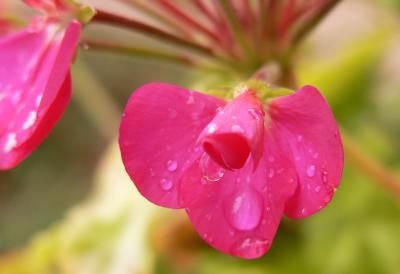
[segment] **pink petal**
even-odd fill
[[[187,211],[194,226],[203,239],[215,248],[226,253],[248,259],[261,257],[270,248],[282,216],[286,200],[293,194],[296,184],[296,174],[292,167],[287,151],[283,150],[285,146],[278,143],[282,142],[268,133],[265,137],[265,157],[261,158],[257,170],[253,168],[253,159],[248,161],[242,169],[235,171],[225,170],[225,174],[218,180],[208,180],[209,172],[215,172],[202,164],[202,159],[194,164],[186,174],[181,183],[182,203],[186,205]],[[205,153],[202,157],[209,157]]]
[[[69,68],[79,40],[80,26],[79,22],[71,22],[65,30],[59,31],[59,25],[49,24],[27,28],[19,32],[0,39],[0,169],[6,169],[14,167],[24,159],[43,141],[64,111],[69,99],[71,91]]]
[[[23,0],[25,3],[38,10],[42,10],[46,12],[54,12],[54,11],[67,9],[67,7],[63,0]],[[71,0],[67,0],[69,1]]]
[[[119,142],[123,161],[126,169],[141,194],[152,202],[162,206],[174,208],[182,207],[178,194],[180,179],[186,171],[199,156],[200,148],[195,145],[200,133],[215,115],[217,108],[226,104],[222,100],[196,92],[187,90],[174,85],[157,83],[151,83],[143,86],[134,92],[127,104],[121,121]]]
[[[297,171],[299,182],[295,195],[288,202],[284,213],[291,218],[300,218],[308,216],[314,213],[327,205],[339,184],[343,168],[343,148],[337,125],[333,115],[327,103],[318,90],[310,86],[305,86],[292,95],[278,98],[272,101],[269,108],[269,114],[271,117],[273,129],[279,138],[286,139],[292,151],[292,160]]]
[[[244,166],[251,151],[254,158],[258,161],[262,154],[262,147],[264,122],[263,124],[264,114],[260,100],[251,92],[247,91],[240,95],[220,110],[218,115],[211,121],[201,134],[199,139],[202,144],[204,149],[215,162],[228,169],[238,169]]]

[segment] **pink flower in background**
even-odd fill
[[[25,2],[42,11],[46,11],[45,15],[33,18],[27,27],[17,32],[6,35],[0,37],[0,169],[8,169],[14,167],[28,156],[43,140],[49,133],[63,113],[70,99],[71,91],[70,66],[79,40],[81,24],[77,21],[65,15],[69,15],[66,6],[61,6],[61,1],[51,1],[27,0]]]
[[[171,208],[185,208],[194,226],[203,239],[220,251],[244,258],[256,258],[268,252],[283,214],[292,218],[303,218],[317,212],[328,204],[339,184],[343,166],[343,151],[337,125],[329,107],[317,89],[307,86],[288,96],[276,97],[264,106],[253,91],[247,90],[230,102],[168,84],[147,84],[135,91],[129,100],[122,118],[119,143],[125,168],[142,195],[155,204]]]

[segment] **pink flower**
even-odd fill
[[[46,137],[62,115],[69,101],[71,94],[70,66],[79,40],[81,24],[77,21],[68,17],[65,11],[57,15],[59,1],[39,1],[27,0],[26,2],[37,8],[41,8],[52,13],[44,16],[34,17],[27,27],[17,32],[0,37],[0,169],[8,169],[14,167],[28,156]],[[53,10],[49,9],[53,3]]]
[[[142,195],[155,204],[171,208],[185,208],[194,226],[202,238],[217,250],[243,258],[256,258],[268,252],[283,214],[291,218],[304,218],[320,210],[328,204],[340,182],[343,165],[343,149],[335,119],[328,105],[317,89],[307,85],[291,95],[272,98],[265,106],[253,91],[246,90],[230,102],[168,84],[155,83],[145,85],[133,93],[125,109],[121,123],[119,140],[122,157],[126,170]]]

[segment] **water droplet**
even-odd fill
[[[275,173],[274,170],[275,169],[269,169],[268,176],[269,178],[273,178]]]
[[[322,177],[321,175],[322,179],[322,181],[325,183],[329,182],[328,181],[328,173],[325,169],[322,173]]]
[[[89,50],[90,48],[89,44],[85,43],[83,43],[82,46],[83,50]]]
[[[238,190],[234,195],[228,197],[226,209],[227,218],[233,227],[239,230],[249,230],[253,229],[258,226],[261,220],[263,209],[262,203],[262,198],[259,193],[249,187],[247,188]]]
[[[317,152],[315,152],[313,156],[314,159],[317,159],[319,157],[319,153]]]
[[[275,160],[274,156],[269,156],[268,159],[268,161],[272,163],[272,162],[276,161]]]
[[[43,94],[39,94],[36,99],[36,107],[39,107],[41,103],[43,96]]]
[[[211,134],[215,132],[217,128],[218,127],[214,124],[209,124],[207,128],[208,133]]]
[[[329,203],[330,199],[331,201],[331,196],[329,193],[326,197],[325,195],[324,202],[325,204]]]
[[[316,170],[316,169],[315,165],[312,165],[308,166],[308,167],[306,171],[307,176],[311,178],[312,177],[314,177]]]
[[[176,170],[178,165],[177,161],[173,160],[169,160],[166,164],[168,171],[172,172]]]
[[[238,133],[243,133],[245,132],[243,128],[241,126],[237,125],[233,125],[231,129],[233,131],[231,132]]]
[[[168,179],[166,179],[164,178],[160,180],[160,185],[162,189],[167,191],[171,189],[173,184],[172,185],[172,181]]]
[[[186,100],[186,104],[191,105],[195,103],[195,100],[193,94],[191,93],[188,97],[187,102]]]
[[[10,133],[7,138],[7,140],[4,146],[4,152],[9,152],[16,147],[17,144],[16,135],[15,133]]]
[[[36,111],[31,111],[28,116],[28,117],[24,123],[22,127],[25,131],[26,130],[33,126],[37,118],[37,114]]]
[[[204,153],[201,158],[200,161],[200,170],[201,168],[203,178],[208,181],[212,182],[216,182],[220,180],[224,175],[225,173],[225,169],[211,159],[207,153]]]
[[[170,119],[174,119],[177,115],[179,113],[174,109],[170,108],[169,110],[168,108],[168,116]]]
[[[302,135],[298,135],[297,137],[297,141],[300,142],[304,141],[303,140],[303,136]]]
[[[315,188],[315,192],[318,193],[321,191],[321,187],[320,186],[316,186]]]
[[[218,107],[216,110],[216,113],[219,115],[224,113],[222,109],[224,109],[222,107]]]
[[[234,244],[232,248],[232,253],[239,256],[247,258],[254,258],[259,257],[265,253],[268,248],[270,244],[270,243],[267,239],[263,239],[256,237],[252,238],[247,238]]]
[[[258,121],[262,115],[259,110],[253,108],[249,108],[248,111],[248,112],[254,119]]]
[[[305,216],[307,215],[307,209],[306,208],[302,208],[301,213],[304,217]]]

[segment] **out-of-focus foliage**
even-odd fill
[[[119,158],[117,147],[113,143],[97,168],[91,195],[86,200],[72,209],[64,218],[37,235],[23,247],[5,250],[0,259],[0,274],[152,274],[190,274],[289,274],[293,273],[344,274],[362,273],[369,274],[400,274],[400,205],[393,195],[358,170],[347,160],[342,184],[330,205],[324,210],[308,219],[296,221],[284,219],[271,250],[262,259],[251,261],[234,258],[220,253],[202,243],[185,217],[176,211],[160,209],[141,198],[125,174]],[[400,58],[395,53],[400,49],[398,21],[394,27],[385,25],[355,39],[338,53],[327,56],[324,60],[312,58],[312,54],[304,56],[298,68],[299,82],[315,84],[323,90],[343,128],[363,150],[392,169],[400,177],[400,81],[396,73],[392,77],[384,69],[386,62],[399,58],[389,70],[400,71]],[[162,73],[162,69],[149,77],[149,70],[122,71],[114,70],[110,74],[105,66],[113,58],[107,55],[101,55],[103,59],[91,60],[96,73],[105,79],[110,91],[116,83],[114,79],[126,81],[122,86],[131,90],[129,77],[137,76],[142,81],[153,79],[166,80],[174,75]],[[220,78],[211,73],[205,85],[233,80]],[[55,163],[57,173],[74,166],[72,155],[68,167]],[[118,90],[121,103],[129,95]],[[53,153],[47,151],[42,157],[52,157]],[[42,199],[52,199],[45,191]],[[127,61],[121,57],[115,57],[121,63]],[[2,216],[0,227],[7,220]],[[33,212],[34,217],[44,213],[40,212]],[[71,122],[59,126],[64,127],[71,126]],[[66,175],[66,180],[75,180],[70,176]],[[60,135],[66,133],[67,129],[62,129]],[[398,1],[391,2],[398,7]]]

